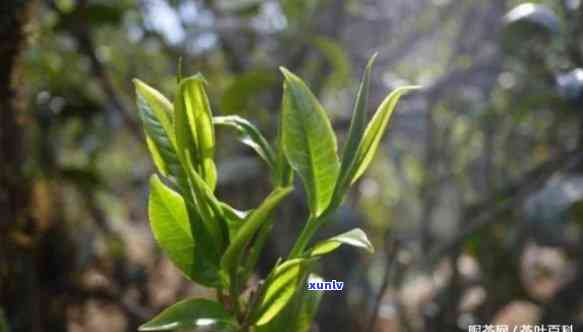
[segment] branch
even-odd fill
[[[382,299],[389,285],[391,272],[393,271],[397,263],[397,252],[399,245],[399,241],[396,237],[392,237],[385,240],[389,243],[386,246],[385,252],[387,253],[387,257],[384,270],[382,283],[376,298],[366,331],[370,331],[373,332],[377,322],[380,308],[382,303]]]
[[[486,200],[482,203],[472,206],[466,208],[464,214],[465,218],[469,218],[468,226],[464,229],[453,239],[444,245],[436,249],[434,254],[430,258],[429,262],[435,262],[442,257],[463,244],[465,240],[483,227],[503,221],[503,219],[497,217],[519,206],[529,195],[538,190],[551,178],[560,173],[571,171],[583,162],[583,151],[578,150],[563,154],[559,158],[545,162],[540,166],[527,173],[520,182],[509,186],[499,191]]]
[[[143,133],[141,127],[133,118],[125,107],[117,93],[110,76],[105,66],[98,57],[87,18],[87,0],[80,0],[77,9],[74,13],[68,15],[74,24],[68,26],[71,34],[76,40],[79,46],[80,51],[88,57],[91,65],[91,71],[96,78],[102,90],[108,98],[113,110],[119,114],[123,121],[134,137],[141,142],[143,139]],[[60,11],[54,5],[53,8],[59,12],[61,16],[68,16]]]

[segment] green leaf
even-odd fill
[[[368,106],[369,85],[370,75],[376,55],[375,53],[370,59],[364,72],[362,80],[359,87],[355,101],[352,119],[350,125],[347,141],[343,151],[340,172],[336,184],[332,201],[332,208],[337,207],[341,202],[350,184],[356,168],[357,152],[366,127],[367,110]]]
[[[239,261],[246,245],[251,239],[260,227],[267,221],[269,216],[281,201],[284,198],[293,190],[293,187],[288,187],[284,188],[276,188],[262,203],[259,207],[251,212],[246,218],[236,235],[232,240],[221,260],[221,266],[227,271],[233,272],[235,267],[239,265]]]
[[[272,331],[283,332],[305,332],[309,331],[314,318],[317,313],[319,307],[323,292],[319,291],[310,291],[304,288],[300,291],[297,291],[293,298],[278,315],[268,323],[258,327],[256,332],[268,332]],[[306,282],[324,281],[322,278],[314,274],[310,274]]]
[[[406,93],[420,88],[420,86],[404,86],[396,89],[384,99],[364,132],[364,136],[358,148],[355,162],[356,168],[352,177],[350,183],[355,183],[366,170],[373,159],[382,137],[386,129],[391,116],[401,96]]]
[[[210,328],[214,331],[237,331],[237,325],[236,320],[226,312],[220,303],[205,299],[188,299],[179,302],[171,306],[163,311],[150,321],[140,326],[138,331],[161,331],[183,329],[194,329],[194,331],[209,331]]]
[[[9,326],[3,310],[1,306],[0,308],[0,332],[9,332]]]
[[[180,195],[169,188],[161,182],[157,175],[153,175],[150,180],[150,184],[149,205],[148,204],[150,224],[155,238],[160,246],[168,256],[173,263],[179,267],[189,279],[193,279],[195,273],[194,258],[195,245],[188,218],[184,200]]]
[[[180,170],[180,164],[176,155],[175,146],[175,137],[173,125],[173,106],[163,95],[153,88],[138,79],[134,79],[140,118],[143,124],[148,148],[152,156],[153,161],[161,174],[167,176],[179,176]]]
[[[196,170],[213,191],[216,185],[217,177],[216,167],[213,160],[215,145],[214,130],[209,102],[204,87],[205,82],[203,76],[199,74],[185,79],[180,82],[178,94],[175,101],[175,122],[176,142],[178,155],[183,165],[186,166],[187,155],[189,155]]]
[[[209,186],[196,171],[193,165],[189,155],[186,155],[187,161],[188,178],[190,182],[190,186],[193,191],[193,197],[196,203],[197,211],[208,232],[211,234],[215,243],[218,248],[224,249],[228,240],[228,227],[224,218],[221,203],[214,195]]]
[[[292,259],[285,262],[275,268],[265,281],[265,286],[253,316],[255,325],[260,326],[269,323],[288,303],[292,298],[298,289],[302,288],[302,279],[303,264],[310,262],[305,259]]]
[[[275,171],[272,176],[273,182],[276,186],[283,186],[281,187],[291,186],[293,183],[293,170],[284,152],[283,141],[283,116],[280,117],[277,133],[277,150],[275,158],[276,160],[276,167]]]
[[[326,79],[326,85],[333,87],[342,87],[348,82],[351,76],[351,67],[348,55],[343,46],[333,39],[323,36],[317,36],[312,38],[312,44],[319,49],[323,56],[323,57],[328,63],[332,73]]]
[[[157,242],[170,259],[184,274],[187,278],[209,287],[222,287],[218,272],[218,259],[214,249],[210,249],[209,245],[204,243],[200,238],[202,234],[194,234],[197,227],[201,222],[197,213],[189,213],[182,196],[166,186],[155,174],[150,180],[150,192],[148,208],[151,228]]]
[[[350,231],[341,234],[320,242],[316,243],[316,245],[308,251],[310,257],[321,256],[329,253],[335,250],[343,244],[349,245],[366,250],[370,254],[374,254],[374,248],[368,239],[365,233],[361,229],[357,228]]]
[[[242,211],[238,210],[223,202],[220,203],[223,213],[223,215],[227,223],[229,232],[229,238],[233,239],[240,228],[243,224],[245,219],[252,211]]]
[[[311,212],[315,216],[319,216],[329,205],[339,170],[336,139],[329,120],[321,105],[302,80],[284,68],[281,68],[285,78],[283,101],[283,114],[282,135],[284,152],[293,169],[297,171],[302,179],[307,193]]]
[[[301,297],[301,305],[298,318],[295,321],[296,328],[289,331],[305,332],[309,331],[312,322],[318,311],[320,304],[323,292],[313,291],[309,291],[304,288]],[[321,282],[324,280],[317,275],[311,273],[307,281],[308,282]]]
[[[219,125],[228,126],[236,129],[240,135],[240,141],[244,144],[250,147],[257,152],[260,157],[266,162],[271,169],[275,169],[275,155],[270,145],[258,129],[251,123],[242,117],[236,116],[222,116],[218,117],[214,117],[213,121],[215,125]]]
[[[221,99],[220,110],[223,114],[230,114],[241,113],[252,109],[253,105],[253,98],[266,92],[278,82],[278,76],[271,70],[260,69],[246,72],[236,76],[226,89]]]

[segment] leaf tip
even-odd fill
[[[284,76],[285,80],[287,81],[292,79],[296,77],[291,71],[286,68],[282,66],[280,66],[279,69]]]
[[[372,67],[377,58],[379,53],[378,52],[374,52],[372,56],[369,59],[366,67],[369,72]]]

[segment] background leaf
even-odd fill
[[[226,89],[221,100],[220,111],[224,114],[239,114],[247,112],[251,107],[253,97],[256,97],[272,87],[278,82],[278,78],[275,72],[271,70],[254,70],[236,76],[231,84]]]

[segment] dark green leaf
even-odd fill
[[[9,332],[9,326],[3,310],[0,306],[0,332]]]
[[[282,130],[284,151],[293,169],[297,171],[303,181],[308,197],[311,213],[315,216],[319,216],[329,205],[339,170],[336,139],[329,120],[324,110],[316,98],[302,80],[284,68],[281,69],[285,77],[283,104],[283,119]]]
[[[237,331],[237,325],[236,320],[228,314],[220,303],[205,299],[189,299],[178,302],[166,309],[154,318],[140,327],[139,331],[161,331],[183,329],[194,329],[194,331],[209,331],[210,328],[214,331]]]

